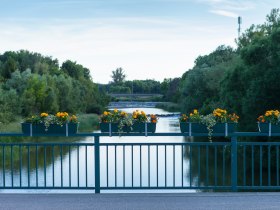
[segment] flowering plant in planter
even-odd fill
[[[261,115],[257,118],[258,122],[263,123],[265,123],[278,124],[280,120],[280,112],[277,110],[270,110],[266,111],[264,115]]]
[[[156,115],[152,114],[150,116],[150,122],[153,123],[157,123],[158,121],[158,117]]]
[[[129,116],[129,114],[123,111],[117,110],[119,109],[115,109],[112,111],[104,111],[102,115],[100,117],[101,127],[101,131],[109,129],[108,124],[111,124],[111,131],[116,132],[116,129],[120,134],[124,129],[125,127],[130,130],[133,123],[131,116]]]
[[[269,133],[269,137],[273,131],[275,133],[280,133],[280,114],[279,110],[267,110],[264,115],[261,115],[257,118],[258,122],[259,131],[262,132]]]
[[[189,117],[185,114],[182,114],[179,118],[179,122],[187,122],[188,118]]]
[[[230,133],[232,131],[231,124],[228,128],[228,123],[238,123],[239,115],[238,117],[235,113],[231,114],[228,114],[227,110],[226,110],[218,108],[214,110],[213,111],[213,112],[207,115],[201,115],[197,109],[195,109],[187,116],[186,114],[182,114],[179,119],[180,123],[180,127],[182,132],[186,132],[187,130],[183,127],[182,123],[186,124],[188,127],[191,122],[193,127],[189,128],[190,133],[191,132],[200,133],[205,133],[207,128],[208,135],[210,142],[212,139],[212,134],[215,130],[216,133],[226,132],[224,133],[227,134],[229,129]],[[224,129],[225,130],[226,128],[226,131],[221,131],[220,127]],[[206,129],[200,126],[202,125],[206,126]]]
[[[145,133],[150,132],[154,133],[156,129],[156,124],[158,119],[156,115],[153,115],[153,114],[148,117],[144,111],[143,111],[138,110],[134,111],[132,115],[133,121],[133,131],[142,133],[145,132]]]
[[[23,125],[26,127],[22,129],[26,132],[29,129],[26,129],[27,124],[34,126],[33,132],[35,132],[42,133],[38,130],[39,128],[38,126],[44,125],[44,131],[47,133],[51,125],[52,127],[57,126],[61,127],[65,126],[67,124],[78,124],[78,119],[76,115],[70,115],[66,112],[58,112],[55,114],[49,114],[45,112],[35,115],[32,115],[32,116],[25,119]],[[73,126],[69,126],[74,129],[76,130],[72,132],[75,133],[77,132],[77,125],[74,125],[74,128]],[[65,129],[63,129],[62,128],[62,132],[64,132],[63,130]],[[60,130],[61,130],[61,129],[57,129]]]
[[[137,122],[146,122],[148,121],[148,117],[146,115],[144,111],[141,111],[137,110],[133,112],[132,116],[134,121]]]
[[[138,122],[145,123],[145,122],[156,123],[158,122],[158,117],[156,115],[152,114],[148,117],[144,111],[141,111],[138,110],[134,111],[132,115],[133,119],[134,122]]]
[[[149,118],[144,111],[135,110],[132,114],[129,114],[123,111],[122,111],[115,109],[112,111],[106,111],[101,115],[100,120],[100,127],[102,132],[116,132],[120,133],[125,131],[126,132],[131,132],[129,131],[137,132],[141,132],[145,131],[145,123],[149,124],[147,126],[148,130],[152,126],[148,123],[156,124],[157,120],[157,116],[152,114]]]

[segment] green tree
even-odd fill
[[[119,84],[118,85],[124,82],[126,77],[126,76],[123,69],[121,68],[117,68],[116,70],[112,71],[112,75],[111,76],[113,80],[114,85],[115,84]]]

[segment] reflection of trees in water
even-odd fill
[[[211,144],[208,146],[185,146],[185,158],[191,161],[191,167],[187,174],[187,179],[191,180],[193,186],[231,186],[231,146],[216,146]],[[239,145],[238,144],[237,162],[237,170],[238,186],[279,186],[279,179],[280,175],[279,168],[280,163],[279,156],[280,151],[279,146],[275,145],[270,146],[266,145],[262,146],[258,145],[250,146]],[[186,142],[192,141],[195,142],[208,142],[207,138],[195,137],[197,138],[185,138]],[[213,142],[228,142],[231,140],[227,138],[216,138]]]
[[[248,146],[240,145],[238,149],[238,185],[245,186],[268,186],[270,185],[275,186],[279,186],[279,146],[261,146],[257,145],[253,146]],[[278,167],[278,173],[276,172]],[[277,180],[278,177],[278,182]]]
[[[73,151],[77,150],[78,146],[74,145],[70,146],[66,144],[64,146],[63,142],[68,143],[74,143],[83,139],[80,137],[56,137],[51,139],[52,142],[57,142],[62,144],[51,145],[49,144],[43,144],[46,142],[50,142],[50,137],[33,137],[31,142],[30,137],[25,138],[23,137],[16,138],[10,138],[7,143],[14,143],[14,146],[8,145],[4,146],[0,144],[0,171],[2,171],[5,165],[5,170],[11,170],[13,167],[13,171],[15,172],[20,170],[20,168],[29,168],[31,170],[38,168],[48,167],[50,165],[54,163],[56,159],[62,159],[68,154]],[[37,144],[18,145],[25,142],[30,142],[39,143]],[[4,166],[2,165],[4,161]]]
[[[230,158],[230,146],[222,145],[215,145],[211,143],[207,145],[193,145],[185,147],[185,156],[190,162],[190,168],[187,174],[187,178],[192,182],[192,186],[230,186],[231,182],[231,178],[230,173],[231,175]],[[207,138],[191,138],[193,142],[209,142]],[[219,138],[218,141],[224,142],[229,140]],[[185,141],[189,141],[190,138],[186,138]]]

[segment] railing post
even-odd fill
[[[95,144],[94,149],[95,147],[95,193],[100,193],[100,151],[99,136],[95,136],[94,138]]]
[[[237,190],[237,137],[235,136],[233,137],[231,137],[231,183],[232,191],[236,192]]]

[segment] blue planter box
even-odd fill
[[[39,135],[37,134],[43,135],[41,134],[45,135],[62,134],[67,135],[67,131],[66,124],[61,125],[53,124],[52,124],[46,129],[45,125],[42,123],[38,124],[22,123],[22,131],[24,134],[28,134],[30,135],[32,130],[32,134],[34,134]],[[76,134],[78,130],[78,123],[68,123],[68,134]]]
[[[125,126],[123,127],[121,132],[126,133],[145,133],[145,123],[135,123],[131,126],[133,127]],[[100,128],[101,132],[108,133],[110,132],[110,123],[100,123]],[[147,123],[147,132],[150,133],[155,133],[156,129],[156,123]],[[118,123],[111,123],[111,133],[119,133]]]
[[[184,123],[180,123],[180,128],[182,133],[185,133],[190,131],[190,129],[192,133],[206,133],[207,135],[208,131],[206,125],[199,123],[191,123],[191,130],[190,127],[190,123],[186,122],[187,123],[183,122]],[[226,136],[226,123],[218,123],[212,128],[213,130],[213,134],[219,134],[224,133]],[[227,134],[230,134],[236,131],[236,129],[237,123],[227,123]]]
[[[145,123],[134,123],[132,127],[132,132],[136,132],[145,133]],[[156,129],[156,123],[146,123],[147,125],[147,132],[150,133],[155,133]]]
[[[100,128],[101,132],[109,133],[110,131],[110,124],[111,126],[111,133],[119,133],[119,127],[118,129],[119,124],[117,123],[100,123]],[[123,127],[121,132],[125,132],[127,133],[131,131],[131,127],[125,126]]]
[[[267,133],[269,134],[269,123],[258,123],[259,132],[263,133]],[[280,124],[276,124],[278,125],[271,124],[271,130],[270,132],[273,133],[280,133]]]

